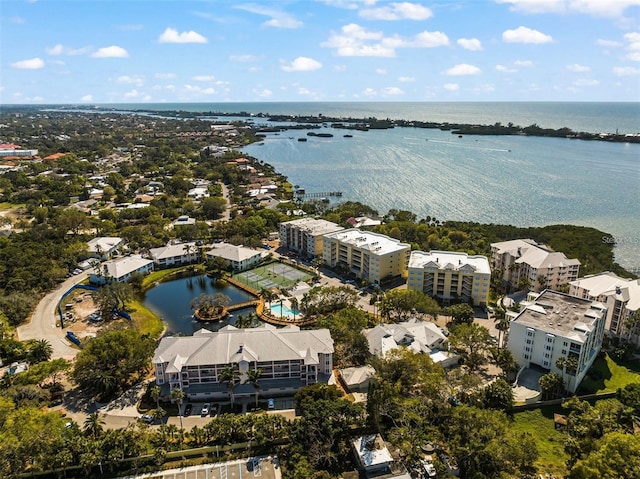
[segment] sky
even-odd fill
[[[471,0],[405,1],[361,0],[200,0],[2,0],[0,7],[0,104],[65,104],[221,102],[398,101],[640,101],[640,0]]]

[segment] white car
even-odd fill
[[[209,415],[210,409],[210,403],[205,403],[202,408],[201,411],[201,416],[203,417]]]

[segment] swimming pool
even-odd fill
[[[272,315],[278,317],[282,316],[293,317],[300,317],[300,311],[296,310],[292,310],[288,308],[285,304],[275,303],[271,305],[271,311]]]

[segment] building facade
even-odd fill
[[[574,393],[600,351],[604,334],[607,310],[604,304],[574,297],[567,294],[549,290],[545,290],[532,302],[527,305],[510,324],[507,346],[519,365],[528,367],[535,365],[549,371],[560,374],[565,380],[567,391]],[[575,361],[575,369],[567,367],[559,368],[558,361],[561,357],[563,362],[567,360]]]
[[[297,326],[289,326],[279,329],[271,325],[265,324],[259,327],[248,329],[238,329],[232,326],[226,326],[215,332],[204,329],[198,331],[191,336],[162,337],[152,360],[157,384],[163,388],[163,395],[169,395],[171,390],[178,388],[183,390],[188,400],[221,399],[255,395],[266,396],[293,394],[301,387],[321,381],[327,381],[332,372],[333,341],[327,329],[301,331]],[[237,371],[232,386],[224,379],[229,370]],[[250,371],[260,371],[256,388],[250,378]]]
[[[212,249],[207,252],[207,258],[219,257],[226,261],[230,268],[235,272],[250,269],[262,261],[265,252],[246,247],[224,243],[216,243]]]
[[[491,271],[488,259],[484,256],[476,255],[470,256],[465,253],[438,251],[425,252],[417,251],[412,251],[409,259],[407,288],[413,290],[420,291],[436,299],[443,304],[449,304],[453,302],[464,302],[471,303],[477,306],[486,306],[488,302],[491,275]]]
[[[578,278],[580,262],[576,259],[568,259],[563,253],[550,250],[547,246],[541,245],[530,239],[519,239],[491,244],[491,266],[493,271],[498,271],[500,276],[507,291],[513,291],[519,289],[526,289],[538,292],[548,289],[557,290]]]
[[[199,249],[195,242],[190,242],[186,243],[170,244],[157,248],[153,248],[149,250],[149,255],[160,268],[184,265],[196,262],[199,258]]]
[[[103,284],[111,282],[127,282],[133,274],[138,273],[145,275],[154,269],[154,262],[139,255],[133,255],[107,261],[102,263],[100,273],[94,272],[90,274],[90,282],[96,284]]]
[[[640,346],[640,324],[631,325],[630,319],[640,310],[640,280],[636,280],[621,278],[614,273],[606,272],[589,275],[571,282],[569,294],[576,297],[604,303],[607,307],[608,313],[605,328],[610,334]]]
[[[280,224],[280,244],[290,250],[298,252],[302,256],[314,258],[323,256],[323,235],[343,230],[345,229],[334,223],[322,219],[306,218],[285,222]]]
[[[410,245],[381,234],[365,231],[354,228],[325,235],[323,241],[323,261],[330,267],[341,267],[358,278],[365,280],[371,283],[381,283],[384,279],[407,276],[410,251]]]

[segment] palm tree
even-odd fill
[[[160,396],[161,392],[161,388],[156,385],[150,388],[150,394],[152,398],[156,403],[156,408],[160,408],[159,403]]]
[[[182,412],[181,408],[182,402],[185,398],[185,394],[183,390],[179,388],[175,388],[171,390],[170,396],[173,401],[177,404],[178,408],[178,413],[180,424],[181,429],[183,428],[182,419]]]
[[[50,359],[53,353],[53,348],[51,344],[45,339],[41,339],[33,342],[29,350],[28,355],[28,359],[30,364],[34,364],[46,361]]]
[[[235,385],[235,382],[240,376],[239,370],[232,365],[221,371],[218,377],[220,383],[227,382],[228,386],[229,396],[232,407],[234,403],[233,389]]]
[[[631,342],[631,339],[640,325],[640,310],[636,310],[636,311],[629,315],[624,324],[627,329],[628,329],[628,333],[627,342]]]
[[[90,435],[94,442],[100,435],[103,431],[103,427],[105,423],[104,419],[96,411],[88,416],[84,423],[83,427],[84,433]]]
[[[297,312],[298,314],[299,301],[297,297],[292,297],[290,301],[291,308],[294,315],[294,321],[295,323]]]
[[[499,333],[498,347],[500,348],[503,342],[504,334],[509,331],[510,325],[510,320],[507,316],[504,310],[496,308],[495,313],[495,318],[496,328]]]
[[[259,368],[259,369],[247,371],[248,382],[252,384],[255,389],[255,394],[256,408],[258,404],[258,396],[259,384],[258,380],[263,371],[263,370]]]

